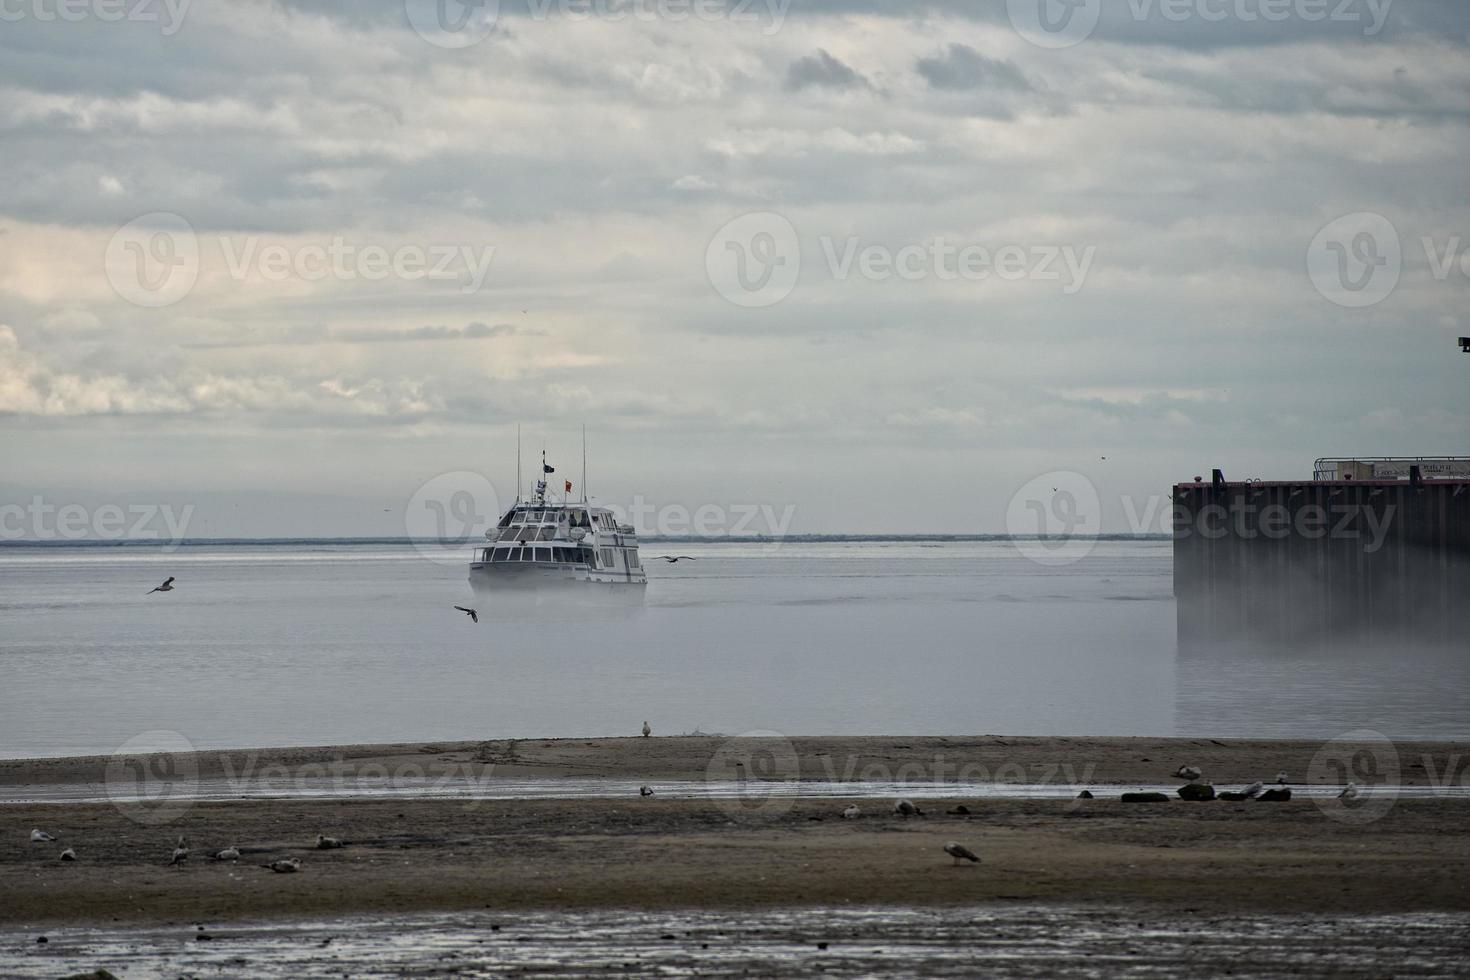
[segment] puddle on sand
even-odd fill
[[[1096,784],[996,782],[975,783],[783,780],[676,780],[648,781],[596,778],[536,778],[448,775],[437,777],[367,777],[349,774],[332,777],[305,776],[180,779],[167,783],[83,783],[56,785],[17,785],[0,787],[0,804],[40,803],[157,802],[161,795],[172,801],[225,801],[237,799],[436,798],[490,800],[561,798],[617,798],[637,796],[640,785],[649,784],[659,796],[678,799],[865,798],[889,801],[901,797],[916,799],[1071,799],[1086,787],[1103,799],[1128,791],[1158,791],[1173,796],[1179,784],[1101,786]],[[1470,798],[1470,785],[1446,785],[1437,787],[1405,786],[1381,788],[1399,798]],[[1291,786],[1294,796],[1310,798],[1336,797],[1341,786]]]
[[[941,908],[790,909],[755,912],[528,912],[389,917],[361,916],[301,923],[203,923],[208,940],[200,940],[194,923],[174,927],[0,930],[0,975],[21,978],[55,977],[105,968],[129,980],[170,977],[237,977],[564,976],[597,975],[857,977],[861,976],[1150,978],[1182,975],[1382,977],[1449,977],[1460,975],[1470,940],[1470,916],[1450,914],[1371,916],[1202,916],[1185,913],[1159,919],[1156,909],[983,906]]]

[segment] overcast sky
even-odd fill
[[[0,479],[6,499],[197,501],[196,534],[403,533],[403,509],[424,481],[461,470],[482,473],[502,499],[514,496],[515,425],[578,483],[580,425],[589,427],[593,493],[609,501],[792,507],[791,531],[1004,531],[1014,494],[1036,478],[1060,471],[1097,488],[1107,530],[1126,530],[1123,506],[1220,465],[1231,477],[1306,478],[1317,455],[1470,454],[1470,360],[1453,342],[1470,331],[1470,7],[1461,0],[1107,0],[1100,16],[1090,0],[898,4],[760,0],[686,10],[674,0],[568,8],[558,0],[507,0],[439,18],[434,0],[354,5],[349,15],[319,3],[85,3],[64,20],[52,0],[2,0],[0,13]]]

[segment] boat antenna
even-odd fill
[[[520,503],[522,485],[521,462],[521,428],[519,423],[517,426],[517,490],[516,503]]]
[[[586,450],[586,427],[584,422],[582,428],[582,472],[583,502],[587,502]]]

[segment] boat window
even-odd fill
[[[517,534],[517,540],[522,541],[533,540],[535,535],[535,528],[526,527],[520,529]]]
[[[512,549],[508,547],[498,547],[494,549],[493,560],[502,562],[507,560]]]
[[[641,566],[636,552],[628,552],[628,561],[630,569],[639,569]]]
[[[514,511],[512,510],[506,512],[499,522],[498,527],[503,528],[509,526],[514,517]]]
[[[538,530],[537,540],[541,540],[544,541],[553,539],[555,534],[555,527],[543,527]]]
[[[527,547],[523,547],[518,550],[516,560],[524,562],[532,560],[532,549]]]

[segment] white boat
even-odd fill
[[[648,579],[639,559],[637,535],[633,526],[619,523],[612,510],[591,504],[586,498],[576,502],[548,491],[545,476],[554,471],[546,462],[543,451],[543,479],[537,481],[535,493],[529,500],[518,500],[486,534],[487,545],[475,551],[470,564],[470,582],[475,589],[491,591],[552,588],[577,582],[625,586],[645,586]]]

